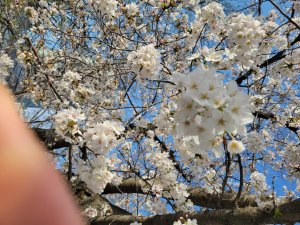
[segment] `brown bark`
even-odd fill
[[[274,209],[269,213],[265,212],[257,207],[240,208],[233,210],[225,210],[225,209],[194,213],[181,213],[162,215],[158,215],[150,217],[141,217],[133,216],[115,215],[99,218],[91,223],[91,225],[128,225],[135,221],[142,222],[143,225],[156,225],[160,224],[167,225],[173,225],[174,222],[179,220],[180,217],[188,218],[197,220],[198,224],[215,225],[242,225],[265,224],[281,224],[292,223],[296,221],[300,220],[300,199],[299,199],[280,205],[276,210]]]
[[[233,192],[229,193],[224,193],[222,200],[218,193],[207,193],[204,188],[196,187],[194,188],[190,188],[189,191],[190,196],[189,197],[194,204],[197,205],[208,208],[216,208],[231,209],[235,206],[235,201],[236,193]],[[134,178],[130,178],[123,181],[123,183],[118,186],[116,186],[109,184],[106,187],[103,194],[132,193],[150,194],[152,193],[143,192],[141,183],[144,181],[139,182]],[[255,207],[257,204],[255,201],[256,196],[252,195],[246,195],[241,197],[237,203],[238,206],[242,208],[249,206]]]

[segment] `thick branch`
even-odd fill
[[[100,215],[104,216],[105,215],[115,214],[122,215],[129,215],[131,214],[127,211],[113,204],[104,197],[96,193],[94,193],[89,189],[85,183],[80,181],[76,181],[76,182],[72,187],[73,192],[75,196],[76,200],[82,211],[89,207],[92,207],[97,209]]]
[[[45,145],[51,149],[56,149],[65,147],[69,147],[70,145],[69,143],[62,139],[57,139],[56,136],[54,129],[49,129],[35,128],[33,129],[39,138]]]
[[[207,193],[204,188],[197,187],[195,188],[190,188],[189,191],[190,196],[189,197],[194,204],[208,208],[217,208],[230,209],[234,207],[236,193],[232,192],[231,193],[225,192],[222,199],[220,199],[220,195],[217,193]],[[103,194],[130,193],[135,193],[148,194],[150,193],[142,191],[142,185],[143,181],[139,182],[134,178],[130,178],[123,181],[123,183],[118,186],[116,186],[109,184],[106,187]],[[258,204],[255,202],[256,196],[252,195],[246,195],[248,196],[243,196],[238,200],[237,205],[241,207],[253,206],[254,208]]]
[[[181,217],[186,217],[186,215],[191,219],[196,219],[198,222],[198,224],[215,225],[223,225],[227,224],[236,225],[269,224],[278,224],[291,223],[296,221],[300,219],[300,199],[299,199],[280,205],[277,210],[273,210],[269,213],[263,211],[257,208],[250,207],[246,208],[240,208],[233,210],[217,210],[205,212],[195,213],[180,213],[164,215],[158,215],[150,217],[124,216],[115,215],[106,217],[99,218],[91,223],[93,225],[128,225],[134,221],[138,221],[143,223],[143,225],[154,225],[158,224],[171,225]]]

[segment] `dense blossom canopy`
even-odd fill
[[[248,212],[258,224],[276,222],[273,218],[279,218],[279,222],[295,222],[300,216],[287,214],[282,218],[284,204],[299,202],[300,188],[300,103],[299,99],[300,41],[300,2],[291,0],[259,0],[241,10],[228,9],[218,2],[194,0],[113,0],[23,1],[3,2],[0,18],[1,26],[0,81],[10,87],[19,100],[20,110],[27,121],[47,146],[58,168],[66,175],[73,186],[83,214],[94,224],[106,224],[113,220],[117,224],[155,224],[156,219],[165,218],[166,224],[187,225],[207,224],[216,216],[215,224],[222,224],[217,216],[226,215],[229,224],[240,224],[226,214],[237,209],[236,216]],[[262,221],[259,212],[272,214]],[[206,211],[212,213],[212,217],[207,217]],[[129,217],[114,217],[121,214]],[[244,217],[237,217],[242,222]]]

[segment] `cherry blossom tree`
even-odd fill
[[[49,155],[68,181],[87,221],[94,225],[117,224],[148,225],[163,224],[167,225],[276,224],[293,224],[300,220],[300,103],[299,99],[300,41],[300,2],[296,0],[254,0],[228,11],[220,2],[193,0],[104,0],[33,1],[11,0],[1,2],[0,22],[1,26],[0,81],[8,86],[19,99],[20,112],[49,150]]]

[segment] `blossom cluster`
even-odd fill
[[[114,0],[90,0],[88,1],[91,6],[94,7],[101,12],[101,14],[106,16],[106,17],[110,18],[115,16],[117,7],[118,5],[118,1]]]
[[[131,67],[133,72],[136,73],[138,78],[141,79],[146,78],[151,80],[156,79],[158,78],[160,67],[160,54],[153,44],[149,44],[140,48],[136,51],[131,52],[128,56],[127,59],[128,62]]]
[[[207,23],[210,28],[212,29],[216,29],[217,27],[217,23],[218,23],[220,19],[224,18],[225,16],[222,5],[216,2],[213,2],[207,5],[202,8],[198,9],[196,13],[196,20],[201,20],[202,23]]]
[[[72,143],[74,143],[74,139],[77,140],[77,134],[81,135],[81,132],[79,128],[80,121],[85,120],[85,115],[78,109],[68,108],[70,109],[63,110],[58,112],[57,114],[53,116],[54,122],[55,131],[60,137],[64,138],[67,142]]]
[[[267,34],[272,32],[275,28],[276,24],[271,18],[264,23],[250,14],[248,15],[241,13],[226,15],[222,5],[215,2],[213,2],[203,7],[196,10],[195,19],[191,26],[191,32],[187,33],[188,43],[187,47],[192,48],[194,53],[187,59],[191,60],[204,59],[205,61],[212,62],[220,68],[227,68],[229,64],[237,64],[246,68],[252,67],[256,68],[256,64],[259,64],[261,60],[265,58],[265,54],[268,54],[272,49],[272,44],[274,42],[280,43],[280,48],[286,44],[280,35],[272,35],[271,39]],[[207,46],[205,45],[195,52],[196,45],[192,45],[198,40],[199,31],[203,32],[208,31],[207,36],[211,43]],[[224,40],[226,40],[226,45],[224,45]]]
[[[139,11],[138,5],[135,3],[131,3],[125,6],[126,10],[126,12],[129,16],[133,16],[137,14]]]
[[[300,176],[300,169],[299,171],[300,165],[300,147],[299,143],[297,146],[295,143],[290,143],[285,147],[285,151],[284,155],[287,162],[287,167],[291,175],[299,178]]]
[[[120,123],[112,121],[103,121],[105,122],[95,124],[90,126],[83,135],[84,140],[87,146],[96,153],[100,153],[104,155],[117,144],[117,136],[121,134],[124,130],[124,128]]]
[[[254,56],[258,54],[259,48],[260,43],[265,35],[265,31],[258,20],[253,18],[251,15],[238,14],[238,15],[232,17],[229,23],[228,36],[230,43],[233,47],[231,50],[235,54],[237,59],[244,59],[242,63],[247,66],[253,65],[253,60],[249,60]]]
[[[175,1],[173,0],[142,0],[153,6],[160,7],[165,7],[169,6],[172,1]]]
[[[208,35],[212,38],[218,38],[218,34],[222,31],[223,25],[223,21],[225,17],[225,16],[222,5],[218,3],[214,2],[208,4],[202,8],[199,8],[196,10],[195,19],[192,24],[190,33],[188,36],[188,47],[193,48],[193,43],[195,43],[198,37],[199,29],[200,31],[204,29],[206,25],[211,29],[211,33]]]
[[[174,79],[177,85],[183,92],[178,101],[177,110],[174,115],[174,119],[175,123],[174,132],[175,137],[182,138],[189,136],[194,137],[194,142],[198,146],[193,153],[205,154],[211,149],[216,156],[220,156],[222,138],[223,135],[228,134],[231,136],[239,134],[246,135],[246,124],[252,122],[253,118],[249,101],[248,96],[239,90],[234,81],[229,82],[226,87],[223,84],[223,79],[222,75],[216,73],[215,70],[199,68],[186,75],[177,73]],[[229,151],[232,150],[232,153],[239,153],[244,150],[239,141],[229,143]]]
[[[6,77],[9,73],[10,69],[12,69],[12,68],[14,64],[14,63],[9,56],[5,53],[1,52],[0,59],[0,69],[1,73],[0,74],[0,82],[4,82],[5,84],[5,79]]]
[[[94,92],[92,89],[83,84],[82,83],[82,76],[78,73],[73,71],[67,70],[69,71],[66,71],[63,77],[64,82],[62,87],[61,83],[55,82],[54,83],[58,86],[60,86],[62,91],[67,94],[66,97],[73,104],[79,107],[80,107],[80,105],[84,103],[86,99],[88,99]]]
[[[188,211],[192,209],[193,205],[191,201],[186,201],[189,194],[187,191],[187,187],[185,184],[176,182],[177,176],[176,170],[174,170],[174,163],[170,159],[168,152],[156,152],[154,151],[147,155],[147,158],[151,164],[155,165],[158,171],[164,171],[159,173],[157,179],[154,179],[153,184],[151,187],[151,192],[155,194],[157,198],[163,197],[170,198],[174,198],[174,203],[178,209],[184,211]],[[163,212],[159,207],[153,207],[152,205],[152,210],[155,210],[159,214]],[[157,199],[157,203],[159,202],[158,206],[163,203]],[[147,191],[147,187],[145,187],[145,191]]]
[[[192,219],[188,219],[185,221],[184,219],[180,219],[182,220],[179,220],[173,223],[175,224],[172,225],[198,225],[197,220],[196,219],[190,220]]]
[[[250,181],[251,185],[261,192],[263,192],[267,191],[266,176],[263,174],[257,171],[256,171],[252,173],[251,173],[250,177]]]
[[[129,224],[132,225],[142,225],[142,223],[138,223],[137,221],[134,222]]]
[[[84,215],[89,218],[93,219],[94,218],[98,215],[98,211],[97,209],[90,206],[91,207],[86,208],[84,212],[83,211],[83,215]]]
[[[38,16],[39,16],[37,11],[32,7],[25,7],[25,8],[24,10],[26,14],[32,23],[36,23],[38,20]]]
[[[254,153],[258,153],[263,151],[266,147],[266,144],[262,137],[262,134],[260,134],[256,132],[251,132],[247,134],[247,137],[242,141],[244,141],[246,146],[248,150]]]
[[[115,157],[117,156],[111,156],[111,159],[106,158],[102,156],[98,156],[91,160],[91,162],[89,166],[87,163],[80,159],[78,159],[77,172],[79,176],[80,179],[87,184],[88,188],[89,188],[95,193],[101,194],[108,183],[114,184],[117,185],[121,183],[122,179],[110,170],[114,168],[113,165],[112,160],[117,158]]]

